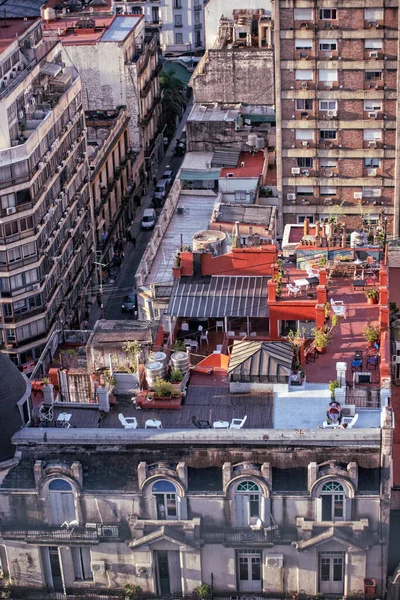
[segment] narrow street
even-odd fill
[[[123,297],[134,289],[135,278],[135,274],[140,261],[153,232],[141,229],[141,222],[143,211],[151,205],[153,193],[153,185],[151,181],[147,190],[147,195],[141,198],[141,205],[136,215],[131,228],[131,233],[136,239],[136,247],[129,243],[125,244],[124,251],[125,257],[118,277],[114,284],[107,284],[104,288],[104,301],[106,318],[112,320],[133,320],[136,318],[134,314],[129,312],[123,311],[121,307]],[[176,156],[174,152],[176,139],[180,137],[190,111],[192,107],[191,101],[185,111],[183,117],[160,165],[158,172],[160,178],[168,165],[170,166],[175,177],[183,161],[184,156]],[[101,318],[101,312],[96,302],[91,309],[89,320],[89,327],[92,328],[97,320]]]

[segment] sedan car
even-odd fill
[[[137,294],[132,292],[124,297],[122,302],[121,309],[127,311],[132,312],[136,311],[137,312]]]

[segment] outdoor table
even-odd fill
[[[317,284],[319,284],[319,278],[315,276],[314,277],[310,277],[306,278],[306,279],[310,285]]]
[[[150,428],[155,428],[157,429],[162,428],[162,424],[161,421],[153,419],[148,419],[150,420],[146,420],[145,425],[145,429]]]
[[[213,424],[213,428],[216,429],[228,429],[229,427],[229,422],[227,421],[215,421]]]
[[[300,279],[294,280],[294,283],[297,287],[302,288],[308,289],[310,284],[309,283],[308,279],[304,278]]]
[[[352,284],[355,292],[356,288],[360,288],[364,289],[366,286],[366,280],[364,279],[353,280]]]
[[[70,420],[72,416],[72,414],[64,412],[62,413],[60,413],[57,419],[57,423],[58,421],[61,423],[62,427],[66,427]]]

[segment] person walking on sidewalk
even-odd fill
[[[131,239],[130,240],[132,244],[134,249],[136,248],[136,237],[131,235]]]

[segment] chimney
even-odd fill
[[[315,237],[319,237],[320,235],[320,225],[319,221],[316,221],[315,226]]]
[[[304,227],[304,236],[308,236],[309,234],[309,219],[305,217],[303,225]]]
[[[235,248],[239,248],[241,247],[240,238],[239,221],[235,221],[234,227],[233,238],[234,241],[233,246]]]
[[[249,227],[249,232],[247,242],[247,246],[249,247],[253,246],[253,229],[250,225]]]

